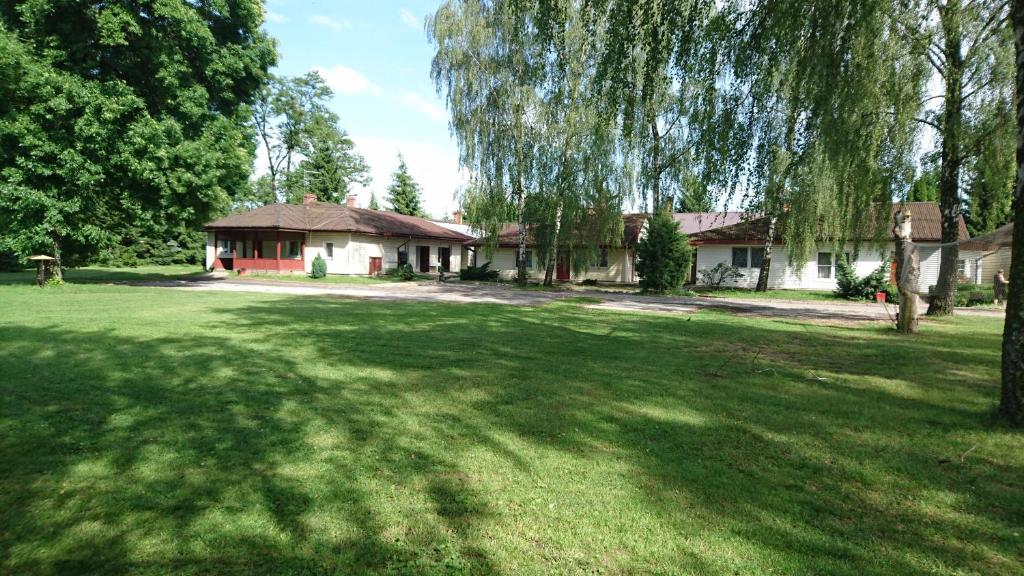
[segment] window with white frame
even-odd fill
[[[324,244],[325,254],[326,259],[333,259],[333,254],[334,246],[333,242],[327,242]]]
[[[817,258],[817,264],[818,272],[817,277],[820,279],[828,279],[832,278],[833,261],[831,252],[819,252]]]

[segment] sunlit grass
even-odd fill
[[[901,338],[881,324],[826,326],[738,317],[716,312],[681,315],[637,315],[585,309],[586,298],[540,307],[367,302],[342,299],[71,284],[62,288],[0,287],[0,574],[1021,574],[1024,545],[1024,436],[993,425],[989,415],[998,395],[999,320],[972,317],[923,325],[920,337]]]

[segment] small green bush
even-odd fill
[[[835,291],[837,296],[855,300],[866,299],[870,300],[875,298],[875,294],[879,292],[887,292],[890,266],[888,261],[883,261],[879,267],[863,278],[857,278],[847,260],[841,257],[837,261],[837,287]]]
[[[994,286],[965,283],[958,284],[955,302],[955,306],[960,307],[969,307],[981,305],[992,304],[994,300]],[[936,286],[932,285],[928,290],[929,296],[934,295]]]
[[[708,269],[703,269],[698,272],[699,280],[699,284],[706,287],[714,289],[720,289],[725,282],[739,279],[744,277],[737,267],[729,265],[724,262],[719,262],[714,268]]]
[[[411,264],[407,263],[400,266],[388,270],[387,273],[391,278],[404,281],[410,281],[416,279],[416,274]]]
[[[311,274],[312,278],[317,279],[324,278],[327,273],[327,267],[325,261],[320,254],[317,254],[314,259],[311,266]]]
[[[459,271],[460,280],[475,281],[497,281],[500,273],[496,270],[490,270],[491,261],[489,261],[478,267],[470,266]]]
[[[597,286],[598,284],[598,280],[594,279],[585,279],[582,281],[582,285],[587,286]]]

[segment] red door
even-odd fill
[[[563,254],[558,256],[556,267],[556,279],[560,281],[569,281],[571,277],[570,263],[569,256]]]
[[[369,275],[374,276],[379,275],[382,271],[382,257],[370,257],[369,270]]]

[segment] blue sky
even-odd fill
[[[433,50],[424,33],[424,18],[436,9],[440,1],[415,0],[381,1],[323,0],[267,0],[266,30],[277,39],[280,56],[276,74],[292,77],[317,69],[334,91],[333,108],[371,168],[373,182],[366,188],[356,187],[361,207],[368,204],[371,190],[383,201],[400,151],[405,157],[412,175],[421,186],[425,208],[432,216],[440,217],[456,209],[454,193],[465,180],[459,168],[457,147],[448,130],[448,116],[443,102],[437,95],[429,75]],[[257,159],[257,172],[263,163]]]

